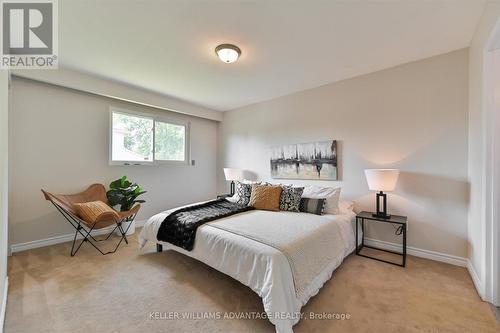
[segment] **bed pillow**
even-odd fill
[[[281,186],[272,186],[253,184],[251,190],[251,195],[250,200],[248,205],[260,210],[279,211],[280,207],[280,198],[282,190]]]
[[[235,187],[235,191],[234,195],[226,198],[226,200],[227,200],[233,203],[237,203],[240,197],[239,198],[238,192],[236,189],[236,184]],[[239,182],[245,184],[251,184],[249,185],[256,184],[260,184],[260,182],[243,179]],[[237,184],[238,182],[239,181],[234,182]]]
[[[239,197],[238,197],[236,193],[232,196],[224,198],[228,201],[233,202],[231,203],[235,203],[237,202]]]
[[[313,214],[318,215],[322,215],[325,207],[326,199],[324,198],[313,199],[311,198],[302,198],[300,202],[300,212],[310,213]]]
[[[101,201],[91,201],[93,202],[80,203],[76,203],[72,206],[74,206],[78,216],[83,220],[88,222],[95,223],[100,216],[105,213],[111,213],[118,218],[118,213],[105,203]]]
[[[279,209],[283,211],[299,212],[301,199],[305,187],[295,187],[284,185],[282,187],[282,191],[280,197]]]
[[[339,210],[340,214],[342,214],[349,213],[354,211],[354,204],[352,201],[342,200],[340,201],[339,202]]]
[[[235,187],[235,193],[236,199],[235,203],[240,204],[238,205],[243,205],[247,206],[249,203],[252,189],[252,185],[250,184],[245,183],[237,181]]]
[[[326,187],[312,186],[305,187],[302,197],[309,198],[318,199],[322,198],[326,200],[324,212],[326,214],[339,214],[339,200],[340,196],[341,188]]]

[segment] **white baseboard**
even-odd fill
[[[465,258],[442,253],[434,251],[422,249],[410,246],[407,246],[407,254],[419,257],[442,262],[454,265],[463,267],[467,267],[467,259]],[[383,241],[370,238],[365,238],[365,244],[367,245],[376,247],[388,250],[401,252],[401,244]]]
[[[7,304],[8,288],[8,275],[5,280],[4,288],[4,292],[3,297],[1,310],[0,317],[0,333],[3,333],[5,318],[6,308]]]
[[[37,240],[22,243],[12,244],[10,247],[10,252],[13,253],[53,245],[73,241],[74,233],[63,235]],[[94,236],[102,235],[110,232],[113,228],[113,226],[101,229],[92,232],[93,237]],[[145,224],[146,220],[136,220],[136,228],[141,227]],[[78,235],[77,239],[81,239],[82,235]]]
[[[480,297],[484,300],[484,288],[482,283],[475,269],[470,260],[467,260],[467,269],[471,277],[477,291]]]

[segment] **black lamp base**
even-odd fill
[[[392,216],[389,214],[387,214],[387,195],[381,191],[380,192],[376,194],[376,213],[371,215],[374,217],[385,219],[388,219]]]
[[[389,214],[381,214],[373,213],[372,216],[377,218],[386,219],[390,219],[391,217],[391,215]]]
[[[235,193],[235,185],[234,181],[231,181],[230,186],[230,193],[232,197]]]

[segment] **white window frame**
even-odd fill
[[[167,116],[160,116],[148,113],[123,109],[122,108],[110,107],[109,116],[109,147],[108,151],[109,165],[130,166],[135,166],[146,165],[150,166],[169,165],[190,165],[191,157],[191,151],[190,122],[184,122],[176,120],[173,120]],[[112,149],[113,131],[113,114],[115,113],[142,118],[151,119],[153,122],[153,129],[152,127],[153,137],[152,154],[153,158],[152,161],[116,161],[112,159],[113,153]],[[156,160],[155,151],[155,130],[156,122],[168,123],[185,127],[185,144],[184,161],[166,160]]]

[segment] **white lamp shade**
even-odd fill
[[[242,176],[242,171],[241,169],[229,168],[224,168],[225,179],[228,181],[231,181],[240,180]]]
[[[397,182],[400,171],[396,169],[365,169],[365,175],[367,180],[368,186],[370,190],[379,191],[384,191],[386,192],[394,190]]]

